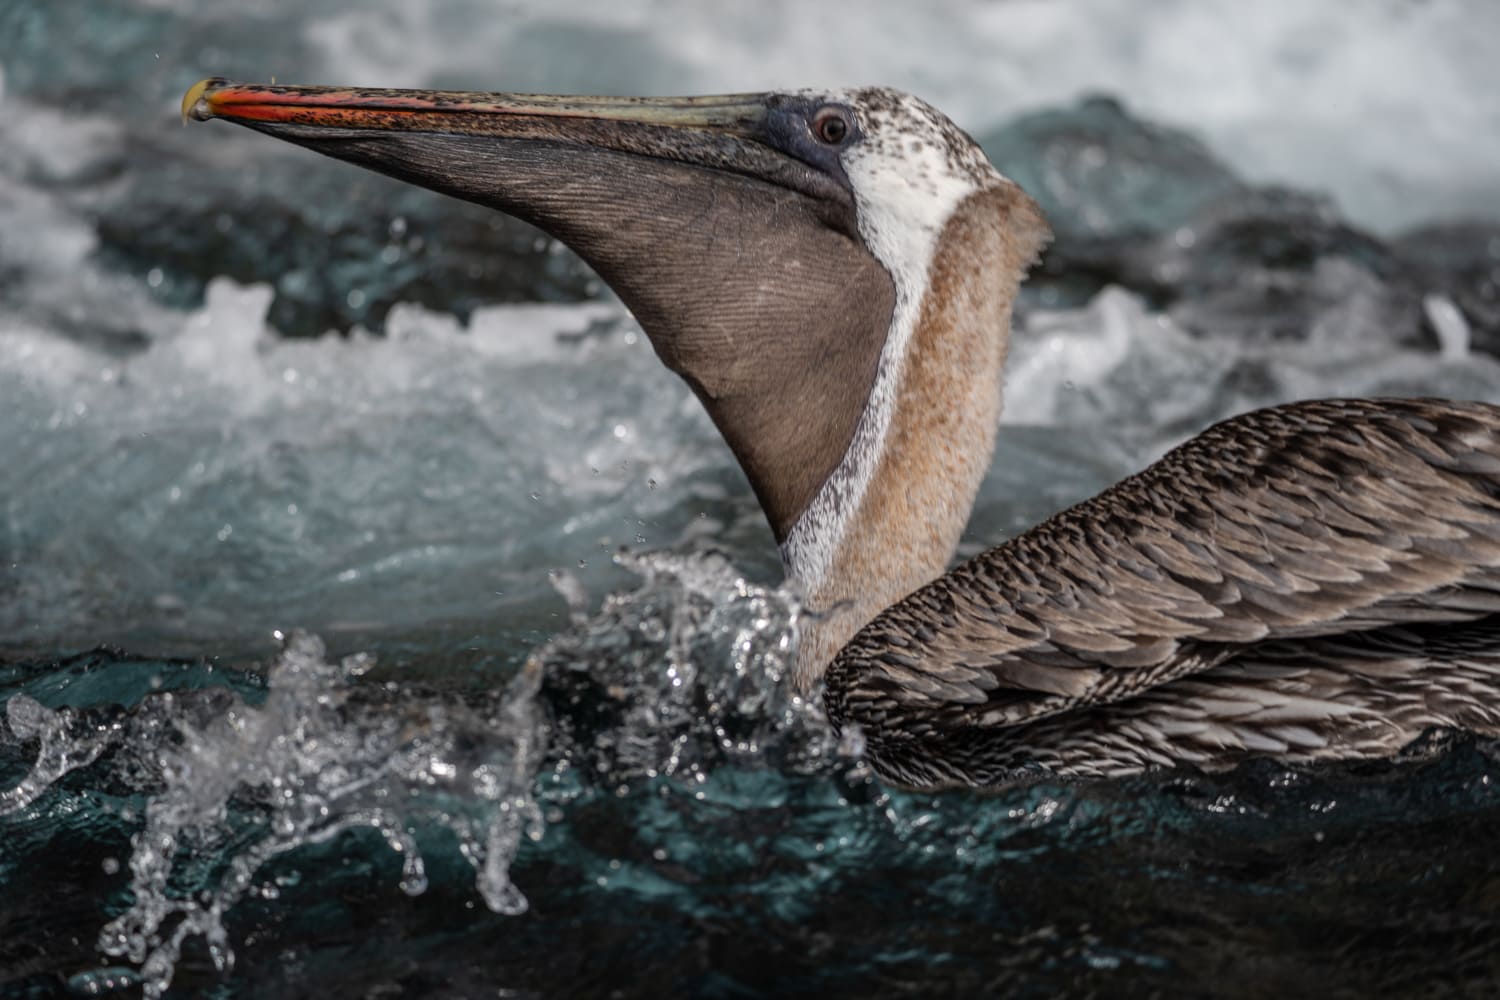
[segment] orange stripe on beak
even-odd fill
[[[297,123],[335,128],[380,129],[411,129],[432,126],[450,116],[463,116],[473,125],[487,116],[524,116],[602,120],[744,132],[764,113],[758,95],[680,98],[592,97],[464,92],[238,84],[212,77],[192,86],[183,97],[182,112],[184,119],[208,120],[214,118],[255,122]]]

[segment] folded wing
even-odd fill
[[[1500,408],[1483,404],[1427,400],[1327,400],[1286,405],[1246,414],[1212,427],[1142,472],[962,565],[883,612],[845,647],[828,671],[826,700],[835,723],[864,726],[876,759],[882,746],[913,755],[926,743],[977,748],[1053,716],[1125,701],[1262,651],[1284,665],[1298,641],[1326,650],[1329,638],[1384,643],[1374,633],[1407,626],[1427,635],[1433,623],[1478,623],[1500,612]],[[1402,658],[1357,657],[1364,672],[1402,672]]]

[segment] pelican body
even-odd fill
[[[810,693],[820,684],[834,726],[861,729],[871,764],[884,779],[910,787],[995,786],[1037,777],[1118,775],[1158,766],[1225,767],[1249,752],[1306,760],[1391,754],[1433,726],[1500,733],[1500,408],[1434,400],[1335,400],[1292,404],[1243,415],[1212,428],[1137,475],[946,573],[994,448],[1013,298],[1050,234],[1036,204],[992,166],[974,141],[924,101],[886,88],[662,99],[243,85],[213,78],[192,87],[183,101],[184,118],[223,119],[527,220],[575,249],[630,307],[662,360],[691,386],[745,470],[808,609],[792,683]]]

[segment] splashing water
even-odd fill
[[[723,555],[620,554],[615,562],[643,579],[636,589],[609,595],[596,615],[585,613],[581,588],[567,576],[555,582],[573,601],[574,627],[541,647],[503,688],[493,693],[445,695],[412,685],[369,681],[373,659],[364,653],[332,661],[318,637],[294,631],[265,673],[265,698],[258,705],[222,688],[149,694],[135,709],[49,709],[24,693],[11,696],[6,714],[13,739],[39,745],[30,774],[0,796],[0,816],[33,807],[62,776],[100,761],[149,796],[128,864],[133,903],[100,932],[98,949],[136,965],[147,996],[159,996],[169,987],[187,939],[201,936],[218,971],[231,971],[235,958],[224,915],[245,898],[277,899],[278,881],[260,877],[269,861],[362,827],[374,830],[402,860],[401,891],[417,896],[429,885],[418,833],[433,826],[452,831],[488,909],[511,916],[528,911],[528,901],[509,874],[522,843],[542,840],[544,826],[535,783],[551,743],[547,800],[555,804],[658,778],[689,786],[704,785],[715,770],[745,767],[815,774],[840,754],[817,702],[791,694],[783,681],[796,648],[798,599],[792,592],[748,583]]]
[[[21,742],[36,740],[39,744],[36,761],[30,772],[19,784],[0,793],[0,815],[10,814],[28,807],[56,781],[70,772],[93,762],[108,747],[115,730],[109,725],[92,727],[73,709],[50,710],[26,695],[17,694],[6,702],[6,720],[12,735]]]
[[[641,588],[607,597],[598,615],[585,621],[575,603],[576,630],[549,643],[540,655],[549,667],[569,761],[590,770],[607,786],[657,776],[701,783],[717,767],[771,762],[798,771],[816,770],[833,752],[831,730],[822,716],[820,696],[808,699],[793,693],[785,680],[795,654],[800,603],[794,592],[749,583],[721,553],[691,557],[657,552],[616,555],[616,563],[644,578]]]
[[[247,893],[274,899],[275,884],[257,884],[257,875],[271,859],[360,827],[373,828],[402,859],[401,889],[412,896],[426,890],[427,878],[415,831],[422,824],[439,824],[456,835],[462,854],[476,870],[476,886],[490,910],[510,914],[526,912],[527,900],[509,879],[508,868],[523,838],[540,839],[543,825],[530,789],[545,745],[535,698],[539,672],[527,666],[500,693],[476,698],[417,697],[402,685],[355,685],[373,662],[361,654],[330,663],[318,638],[294,632],[267,671],[267,696],[258,706],[221,691],[193,692],[188,707],[176,692],[151,696],[127,719],[86,726],[74,710],[50,711],[23,694],[11,698],[7,714],[15,738],[41,741],[36,765],[18,787],[0,797],[5,812],[27,807],[64,773],[93,762],[112,746],[122,748],[116,767],[146,767],[152,772],[143,828],[131,838],[130,887],[135,902],[100,932],[99,950],[139,965],[147,995],[159,996],[169,985],[185,939],[202,936],[218,969],[229,970],[235,959],[222,918]],[[211,860],[227,861],[216,875]]]

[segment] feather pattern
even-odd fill
[[[825,700],[835,725],[862,727],[873,766],[886,779],[913,786],[997,784],[1042,771],[1062,775],[1112,774],[1171,764],[1220,765],[1246,753],[1275,753],[1295,760],[1392,752],[1434,725],[1500,732],[1500,409],[1486,404],[1427,400],[1325,400],[1269,408],[1224,421],[1178,448],[1151,467],[953,570],[877,615],[840,653],[827,671]]]

